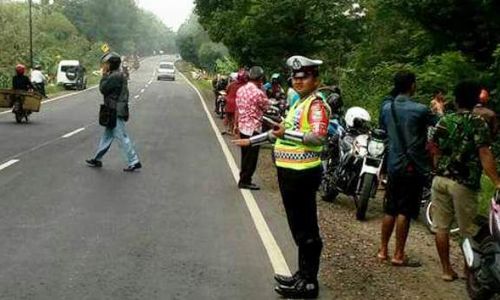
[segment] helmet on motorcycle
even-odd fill
[[[364,124],[371,122],[371,117],[369,113],[364,109],[360,107],[353,107],[348,109],[344,117],[347,127],[350,128],[361,126]]]
[[[272,73],[271,80],[274,84],[275,83],[279,82],[280,78],[280,74],[278,73],[274,73],[273,75]]]
[[[26,67],[24,65],[20,64],[18,64],[15,69],[17,74],[20,75],[24,75]]]
[[[232,72],[234,73],[230,73],[230,79],[233,81],[237,80],[238,77],[238,73],[236,72]]]

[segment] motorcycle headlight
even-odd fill
[[[385,147],[384,143],[383,143],[379,141],[371,140],[368,145],[368,153],[373,156],[376,157],[378,157],[384,154]]]

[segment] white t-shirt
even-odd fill
[[[46,79],[42,72],[39,70],[32,70],[31,75],[31,82],[34,83],[43,83]]]

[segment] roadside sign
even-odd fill
[[[101,50],[105,53],[106,53],[110,52],[110,48],[108,44],[106,43],[101,46]]]

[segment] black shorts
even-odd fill
[[[403,215],[410,218],[416,219],[418,216],[421,203],[423,190],[425,182],[425,177],[418,175],[413,175],[395,176],[389,174],[388,180],[386,188],[386,193],[384,207],[384,212],[388,215],[392,216]]]

